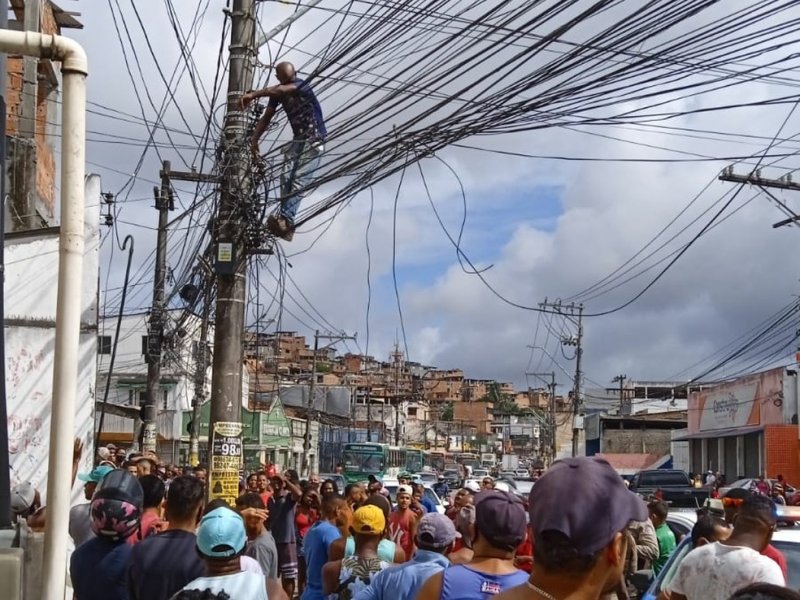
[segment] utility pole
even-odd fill
[[[622,418],[622,416],[630,415],[630,405],[626,403],[625,392],[625,383],[627,379],[627,375],[623,374],[615,376],[612,380],[613,383],[619,383],[619,414]]]
[[[169,211],[174,208],[170,179],[170,162],[165,160],[162,164],[160,189],[154,187],[155,206],[158,212],[158,222],[155,263],[153,297],[149,320],[146,352],[147,372],[147,391],[142,410],[142,451],[155,453],[157,445],[157,426],[158,404],[161,394],[161,368],[165,321],[165,299],[167,240],[167,230],[169,219]]]
[[[399,350],[399,346],[396,341],[394,351],[392,355],[394,366],[394,389],[395,411],[395,446],[400,446],[400,422],[401,404],[399,390],[399,379],[402,359],[403,355]]]
[[[746,175],[738,175],[733,172],[733,167],[730,166],[725,168],[719,176],[719,180],[729,182],[754,185],[760,188],[790,216],[788,218],[773,224],[773,228],[778,228],[792,224],[796,224],[800,219],[800,215],[798,215],[783,202],[766,189],[770,188],[794,191],[800,191],[800,184],[793,182],[791,172],[778,179],[765,178],[761,176],[761,170],[758,168]]]
[[[241,104],[242,94],[253,87],[253,71],[256,58],[254,0],[233,0],[231,11],[231,38],[229,48],[229,76],[227,94],[227,108],[223,127],[222,166],[222,182],[219,212],[215,221],[214,233],[217,285],[209,435],[211,440],[208,494],[210,499],[223,498],[232,505],[238,495],[238,481],[242,458],[241,400],[243,361],[243,334],[245,319],[246,287],[246,260],[242,216],[244,205],[250,202],[252,190],[250,172],[252,159],[247,136],[248,117]]]
[[[576,347],[576,366],[573,391],[573,421],[572,454],[573,458],[578,455],[580,433],[579,420],[582,407],[582,353],[583,325],[582,321],[583,309],[583,304],[574,304],[564,305],[560,302],[550,303],[546,300],[538,306],[543,309],[566,318],[576,326],[577,332],[575,336],[565,337],[561,340],[562,345],[572,346]]]
[[[316,391],[317,359],[319,349],[319,339],[331,340],[331,344],[325,345],[325,349],[334,343],[345,340],[355,340],[357,336],[349,336],[341,334],[332,335],[322,334],[317,330],[314,337],[314,348],[312,360],[312,364],[311,379],[309,387],[309,396],[306,409],[306,414],[303,453],[303,470],[306,475],[310,474],[311,470],[310,459],[312,415],[314,411],[314,403]]]
[[[205,399],[205,389],[206,373],[209,362],[209,353],[208,336],[211,302],[210,296],[211,288],[211,281],[209,278],[203,298],[204,304],[201,325],[200,337],[197,344],[197,353],[195,358],[194,395],[192,401],[192,416],[190,434],[190,453],[189,464],[193,467],[197,467],[200,461],[199,454],[199,437],[202,405]]]
[[[556,377],[554,371],[549,373],[526,373],[526,376],[534,376],[547,383],[549,392],[548,403],[548,423],[551,434],[550,443],[551,462],[555,460],[557,455],[557,437],[556,414]]]

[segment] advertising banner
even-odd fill
[[[209,470],[209,500],[222,499],[233,506],[238,495],[239,478],[242,465],[242,424],[235,422],[216,422],[212,434]]]

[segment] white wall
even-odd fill
[[[58,265],[58,234],[34,233],[29,237],[7,240],[5,246],[6,271],[5,280],[6,387],[8,399],[8,427],[12,485],[29,480],[45,495],[46,486],[52,393],[52,381]],[[82,321],[79,347],[74,350],[80,355],[76,406],[76,435],[84,441],[85,449],[80,470],[90,469],[94,452],[92,441],[97,323],[97,291],[99,268],[99,216],[98,205],[101,189],[100,176],[91,175],[86,178],[85,247],[82,282]],[[73,496],[80,495],[77,486]]]

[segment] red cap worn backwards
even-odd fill
[[[582,555],[592,555],[608,545],[617,533],[623,530],[632,521],[645,521],[649,517],[645,502],[638,496],[626,488],[621,477],[607,461],[598,458],[576,457],[556,461],[535,484],[529,496],[530,520],[535,545],[542,542],[541,537],[544,532],[555,531],[564,534]]]

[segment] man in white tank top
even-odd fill
[[[232,598],[246,598],[250,600],[282,600],[286,597],[280,586],[269,586],[264,575],[244,570],[240,560],[246,547],[247,539],[242,518],[230,508],[220,507],[208,513],[201,519],[197,534],[197,549],[206,564],[207,575],[196,579],[185,586],[183,590],[209,590],[214,593],[224,592]]]

